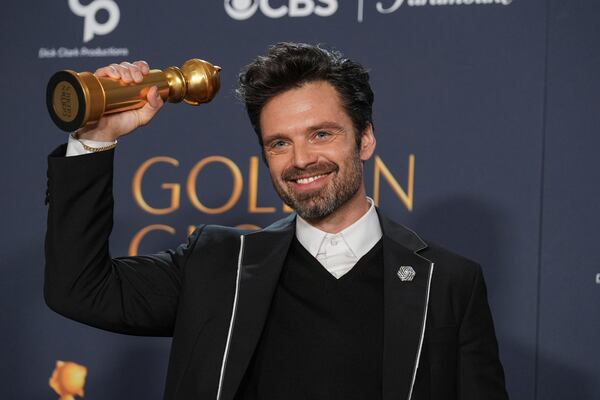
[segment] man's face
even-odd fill
[[[362,161],[367,160],[372,155],[375,143],[371,127],[367,128],[362,135],[361,146],[357,147],[355,137],[355,131],[351,120],[344,109],[336,89],[325,81],[316,81],[284,92],[272,98],[265,104],[260,117],[264,153],[270,172],[273,185],[281,198],[304,218],[310,220],[317,220],[326,217],[342,206],[352,201],[364,201],[364,191]]]

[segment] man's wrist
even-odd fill
[[[117,140],[112,141],[103,141],[79,138],[76,131],[69,136],[67,149],[66,156],[74,156],[109,150],[115,147],[117,143]]]

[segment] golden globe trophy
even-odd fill
[[[159,94],[163,100],[175,103],[183,101],[191,105],[197,105],[211,101],[220,87],[220,67],[199,59],[192,59],[185,62],[181,68],[173,66],[167,68],[163,71],[154,69],[149,72],[140,83],[124,83],[119,80],[107,77],[96,77],[93,73],[68,70],[59,71],[52,76],[47,84],[46,100],[47,108],[54,123],[62,130],[72,132],[86,125],[94,124],[104,115],[140,108],[146,103],[146,95],[151,86],[157,86]]]

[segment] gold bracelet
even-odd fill
[[[117,144],[116,140],[112,143],[108,145],[100,147],[94,147],[87,145],[80,140],[76,131],[72,135],[73,138],[79,142],[86,151],[93,152],[100,152],[109,150],[115,148]]]

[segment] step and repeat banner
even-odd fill
[[[168,104],[149,125],[118,142],[115,159],[115,224],[111,242],[112,255],[143,254],[177,246],[198,223],[263,227],[289,213],[273,190],[255,136],[241,103],[234,97],[238,70],[277,41],[302,41],[337,49],[368,67],[375,95],[374,120],[378,148],[366,167],[367,192],[385,213],[432,241],[483,264],[511,399],[600,399],[600,276],[599,235],[600,62],[600,6],[596,1],[522,0],[186,0],[133,2],[121,0],[58,0],[50,2],[13,2],[3,5],[1,31],[2,58],[1,71],[3,153],[1,279],[0,283],[2,367],[0,392],[5,399],[53,399],[70,378],[72,394],[80,394],[84,374],[86,399],[158,399],[162,396],[170,339],[130,337],[97,330],[61,317],[45,307],[42,294],[47,154],[67,140],[67,134],[55,128],[45,109],[46,80],[57,70],[91,71],[113,62],[146,60],[153,69],[180,65],[194,56],[221,66],[222,87],[214,100],[198,107]]]

